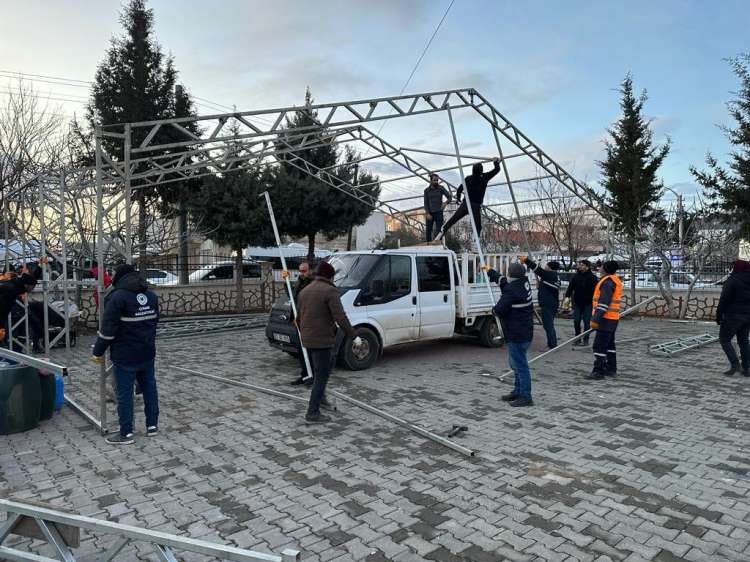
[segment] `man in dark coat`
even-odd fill
[[[535,273],[539,281],[538,292],[538,300],[543,327],[545,331],[547,339],[547,345],[550,350],[557,346],[557,337],[554,322],[559,306],[559,294],[561,283],[557,272],[559,269],[559,262],[555,261],[548,261],[543,268],[531,259],[531,257],[527,257],[524,262],[528,268]]]
[[[303,261],[299,266],[298,270],[299,274],[298,279],[293,288],[293,296],[296,304],[298,302],[299,296],[302,290],[306,288],[313,280],[311,273],[309,264]],[[301,343],[298,342],[297,349],[298,357],[301,367],[299,377],[294,380],[290,384],[294,386],[305,384],[311,385],[313,380],[312,375],[308,375],[302,350]]]
[[[428,186],[424,191],[424,207],[426,219],[426,241],[429,242],[433,240],[433,233],[437,234],[441,231],[444,223],[444,207],[452,201],[452,197],[449,191],[444,187],[439,184],[439,176],[434,173],[430,175],[430,182]]]
[[[591,271],[591,263],[586,259],[579,261],[577,271],[571,279],[565,294],[565,299],[572,299],[572,305],[575,335],[581,334],[581,323],[583,320],[583,331],[586,332],[590,329],[590,322],[592,314],[592,301],[594,292],[598,279]],[[589,335],[585,335],[582,340],[575,341],[572,346],[587,346],[589,342]]]
[[[113,280],[112,289],[105,298],[102,325],[93,349],[93,360],[97,363],[104,363],[104,353],[109,349],[116,383],[117,405],[120,429],[119,433],[105,439],[110,444],[133,444],[133,389],[135,380],[139,382],[143,395],[147,436],[155,436],[158,432],[159,405],[154,362],[156,351],[155,339],[159,315],[158,296],[148,289],[147,281],[129,264],[117,267]]]
[[[533,406],[531,390],[531,379],[527,357],[527,351],[533,339],[533,302],[530,284],[526,275],[526,269],[522,263],[512,263],[508,269],[509,279],[501,278],[500,283],[502,294],[500,299],[493,309],[495,314],[501,321],[508,351],[509,366],[515,373],[514,390],[510,393],[503,396],[502,400],[510,402],[510,406],[517,407]]]
[[[719,302],[716,313],[716,321],[720,326],[719,336],[721,345],[730,363],[730,369],[723,373],[729,377],[740,371],[745,377],[750,376],[750,262],[743,260],[734,261],[732,272],[723,285]],[[736,337],[740,352],[741,365],[731,341]]]
[[[12,275],[5,281],[0,282],[0,340],[4,340],[6,336],[6,332],[8,316],[17,300],[23,295],[33,290],[36,285],[37,281],[36,277],[29,273],[23,273],[19,275]]]
[[[305,420],[309,423],[323,423],[331,420],[320,413],[320,406],[326,404],[325,391],[331,370],[332,352],[336,341],[337,327],[342,329],[348,337],[353,338],[353,346],[360,347],[363,341],[357,336],[344,311],[340,298],[340,293],[333,283],[335,269],[329,263],[324,261],[317,266],[315,280],[300,294],[298,305],[298,322],[302,344],[307,349],[314,374],[314,380]]]
[[[494,166],[492,171],[483,174],[483,167],[481,163],[475,163],[472,168],[472,174],[465,178],[466,192],[466,200],[461,203],[461,197],[464,190],[464,185],[459,186],[457,190],[457,202],[460,206],[443,227],[436,239],[441,240],[455,223],[469,214],[467,203],[471,204],[471,210],[477,230],[477,234],[481,234],[482,227],[481,218],[481,209],[489,181],[500,171],[499,157],[493,159]]]
[[[591,327],[597,330],[593,345],[594,363],[593,371],[585,378],[591,380],[601,380],[608,376],[613,377],[617,375],[617,361],[615,337],[616,331],[619,324],[623,285],[622,281],[616,274],[619,268],[618,261],[607,261],[602,265],[603,275],[596,285],[592,301],[594,313],[591,322]]]

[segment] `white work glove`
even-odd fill
[[[361,337],[360,336],[356,336],[353,340],[353,346],[357,348],[361,347],[363,345],[363,341]]]

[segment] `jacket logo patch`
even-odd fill
[[[143,293],[139,293],[136,298],[138,303],[143,306],[147,304],[148,300],[147,296]]]

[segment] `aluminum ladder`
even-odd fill
[[[720,337],[706,333],[704,334],[681,338],[649,346],[649,352],[654,355],[671,356],[689,350],[701,347],[718,341]]]

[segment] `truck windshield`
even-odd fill
[[[338,255],[330,257],[328,261],[334,268],[336,272],[334,279],[335,286],[341,289],[356,289],[362,287],[366,278],[381,256],[370,254],[348,254],[344,255]]]

